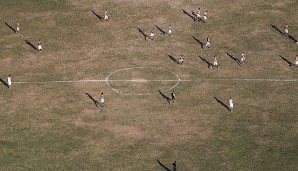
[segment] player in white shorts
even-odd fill
[[[7,79],[7,86],[10,90],[12,83],[12,79],[10,74]]]
[[[100,101],[100,106],[103,107],[104,107],[104,96],[102,91]]]
[[[246,60],[244,52],[241,54],[240,61],[242,63]]]
[[[171,100],[174,102],[176,102],[176,96],[174,90],[173,91],[171,94]]]
[[[205,23],[207,20],[207,13],[209,12],[205,11],[204,14],[204,16],[203,16]]]
[[[206,41],[207,39],[207,42],[205,46],[209,48],[211,47],[210,40],[210,36],[207,36]]]
[[[287,23],[286,24],[284,27],[284,35],[287,36],[288,36],[289,32],[288,29],[289,27]]]
[[[183,56],[184,55],[181,55],[178,62],[179,62],[180,65],[182,65],[184,61]]]
[[[196,22],[197,22],[201,20],[201,16],[200,11],[201,13],[200,9],[200,7],[197,11],[196,16]]]
[[[232,113],[233,109],[234,106],[232,97],[230,97],[229,102],[229,108]]]
[[[150,39],[153,40],[155,39],[154,30],[154,29],[153,27],[150,33]]]
[[[106,10],[104,14],[104,20],[107,21],[108,21],[109,17],[108,19],[108,10]]]
[[[172,32],[172,28],[170,24],[169,26],[168,35],[171,36]]]
[[[213,66],[217,68],[219,67],[218,64],[218,62],[216,56],[214,56],[214,59]]]
[[[40,38],[38,42],[38,47],[37,51],[40,52],[42,51],[42,44]]]
[[[16,33],[18,34],[20,30],[19,26],[19,22],[17,22],[16,25]]]
[[[297,68],[298,65],[298,55],[296,55],[295,60],[295,64]]]

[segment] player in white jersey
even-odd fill
[[[105,103],[104,98],[103,91],[101,94],[100,103],[99,103],[101,107],[104,107],[104,101]]]
[[[295,60],[295,64],[297,68],[298,66],[298,55],[296,55]]]
[[[182,65],[184,61],[183,56],[184,55],[181,55],[178,62],[181,66]]]
[[[104,20],[107,21],[109,20],[108,14],[108,10],[106,10],[104,14]]]
[[[232,97],[230,97],[229,102],[229,109],[232,113],[234,106]]]
[[[207,20],[207,13],[208,15],[207,9],[204,13],[204,16],[203,16],[205,23]]]
[[[42,51],[42,44],[40,38],[38,42],[38,47],[37,51],[40,52]]]
[[[214,59],[213,66],[217,68],[219,67],[218,62],[216,56],[214,56]]]
[[[201,13],[200,8],[199,8],[196,13],[196,20],[195,21],[197,22],[201,20]]]
[[[153,40],[155,39],[154,29],[153,27],[150,33],[150,39]]]
[[[19,22],[17,22],[16,25],[16,33],[18,34],[20,31]]]
[[[241,64],[242,63],[246,60],[244,51],[241,55],[240,60]]]
[[[12,78],[10,74],[7,79],[7,86],[10,90],[12,83]]]
[[[172,28],[170,24],[169,26],[168,35],[171,36],[172,32]]]

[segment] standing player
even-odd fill
[[[171,38],[172,31],[172,28],[170,24],[169,26],[168,34]]]
[[[195,21],[197,22],[201,20],[201,13],[200,15],[201,12],[199,7],[196,14],[196,20]]]
[[[284,27],[284,35],[287,36],[289,35],[288,27],[289,29],[289,27],[287,23],[286,24]]]
[[[203,17],[205,22],[207,22],[207,12],[208,14],[207,9],[204,13],[204,16]]]
[[[295,58],[295,66],[298,67],[298,53]]]
[[[245,55],[244,51],[241,55],[240,60],[241,65],[242,63],[246,60]]]
[[[174,90],[173,91],[171,94],[171,100],[174,102],[176,102],[176,96]]]
[[[20,30],[19,26],[19,22],[17,22],[16,25],[16,33],[18,34]]]
[[[213,66],[217,68],[219,67],[218,64],[218,62],[216,56],[214,56],[214,61]],[[211,66],[211,68],[212,68],[212,67]]]
[[[209,48],[211,47],[210,40],[210,36],[208,35],[206,39],[207,41],[207,42],[205,46]]]
[[[102,91],[100,101],[100,106],[103,107],[104,107],[104,96]]]
[[[12,83],[12,79],[10,74],[7,79],[7,86],[10,90]]]
[[[153,27],[150,33],[150,39],[153,40],[155,39],[154,31],[154,27]]]
[[[42,51],[42,44],[40,38],[38,42],[38,47],[37,51],[40,52]]]
[[[184,55],[181,55],[178,62],[181,66],[182,65],[184,61],[183,56]]]
[[[173,167],[173,171],[176,171],[176,162],[175,160],[173,164],[172,162]]]
[[[104,21],[108,21],[109,19],[108,15],[108,11],[107,8],[104,14]]]
[[[230,97],[229,102],[229,109],[232,113],[233,109],[234,105],[233,106],[233,101],[232,97]]]

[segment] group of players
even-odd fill
[[[193,20],[195,21],[193,22],[201,22],[201,21],[205,23],[207,22],[207,17],[208,13],[207,9],[204,13],[202,18],[201,14],[201,10],[199,7],[198,10],[194,13],[193,11],[194,16]],[[104,98],[103,93],[101,93],[100,100],[96,104],[96,106],[104,107]],[[210,66],[211,70],[213,67],[218,68],[219,68],[218,58],[215,55],[214,57],[213,65]],[[206,39],[206,44],[202,44],[202,48],[208,47],[209,49],[211,46],[210,40],[210,36],[208,35]],[[283,35],[285,36],[289,36],[289,25],[286,23],[284,27],[284,31]],[[10,74],[7,78],[6,85],[9,88],[11,88],[12,81],[12,77]],[[155,31],[154,26],[150,32],[149,38],[152,40],[155,40],[155,36],[154,31]],[[37,53],[42,51],[42,44],[40,39],[39,39],[37,48],[36,49]],[[101,21],[109,21],[109,19],[108,10],[105,10],[103,20]],[[241,55],[240,60],[238,59],[241,65],[246,60],[244,51]],[[171,25],[169,25],[168,30],[168,32],[164,32],[164,34],[171,36],[173,31]],[[20,32],[20,23],[18,22],[17,21],[16,26],[15,33],[19,34]],[[234,105],[233,104],[233,100],[231,96],[229,100],[229,106],[231,112],[232,110]],[[174,90],[171,94],[171,100],[176,103],[176,96]],[[179,64],[183,64],[184,60],[182,54],[177,62]],[[298,53],[295,57],[295,61],[293,65],[298,66]],[[295,42],[298,44],[298,41]]]

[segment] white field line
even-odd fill
[[[195,81],[193,82],[202,81],[254,81],[273,82],[298,82],[298,79],[223,79],[219,78],[217,79],[207,79],[189,80],[166,80],[137,80],[139,79],[127,80],[104,80],[66,80],[48,81],[16,81],[12,83],[15,84],[40,84],[59,83],[80,83],[99,82],[135,82],[139,83],[154,82],[190,82]]]

